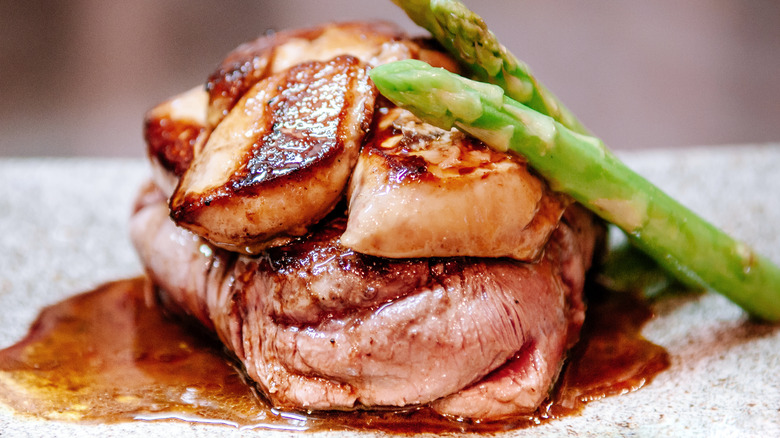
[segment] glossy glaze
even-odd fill
[[[490,432],[531,426],[563,416],[576,414],[589,401],[638,389],[669,366],[669,356],[664,349],[643,339],[639,330],[652,315],[645,303],[631,296],[591,290],[588,316],[580,342],[574,349],[553,395],[535,415],[488,423],[455,421],[441,416],[424,407],[400,410],[316,413],[282,413],[268,408],[216,342],[199,330],[164,315],[154,301],[151,287],[144,278],[113,282],[44,309],[24,339],[0,352],[0,399],[20,414],[54,420],[109,423],[171,419],[248,428],[281,428],[291,430],[379,430],[391,432],[446,432],[469,431]]]

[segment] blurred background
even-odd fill
[[[510,51],[526,62],[541,80],[613,149],[662,148],[780,141],[780,1],[770,0],[623,1],[603,0],[505,0],[487,1],[465,0],[466,4],[481,15]],[[140,157],[143,153],[141,123],[144,112],[163,99],[203,82],[228,50],[269,30],[318,24],[322,21],[379,18],[394,21],[413,33],[421,33],[390,0],[286,0],[282,1],[242,0],[127,0],[119,3],[99,0],[0,0],[0,156],[109,156]]]

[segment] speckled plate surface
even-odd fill
[[[741,310],[716,294],[664,299],[654,305],[657,316],[645,327],[645,336],[669,350],[673,366],[639,391],[590,403],[580,415],[562,419],[533,428],[497,434],[510,437],[595,436],[780,436],[780,326],[751,323]],[[5,159],[0,161],[0,347],[7,347],[21,338],[42,307],[111,280],[137,276],[142,272],[128,239],[127,220],[135,192],[149,173],[141,160],[67,159]],[[641,173],[700,214],[780,263],[780,144],[769,144],[622,153],[622,158]],[[124,436],[131,433],[158,436],[293,436],[294,432],[267,430],[240,430],[225,426],[164,422],[91,425],[43,421],[17,415],[0,406],[0,436]],[[319,432],[308,436],[382,436],[368,432]]]

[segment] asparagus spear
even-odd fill
[[[399,106],[407,108],[425,121],[445,129],[456,127],[481,140],[492,148],[504,151],[510,149],[525,156],[532,167],[546,179],[554,190],[566,193],[601,217],[622,229],[635,244],[686,284],[705,286],[723,294],[755,316],[772,321],[780,321],[780,270],[769,260],[729,236],[677,202],[623,164],[597,138],[574,132],[555,120],[509,98],[499,86],[470,80],[415,60],[405,60],[384,65],[371,70],[371,77],[381,93]]]
[[[543,114],[550,116],[573,131],[585,134],[589,133],[582,123],[547,89],[532,75],[528,67],[511,54],[497,39],[481,18],[458,0],[392,0],[398,5],[419,25],[425,28],[480,81],[493,83],[502,87],[507,96]],[[654,263],[644,263],[644,270],[638,269],[645,277],[659,278],[659,282],[667,284],[673,283],[672,276]]]
[[[481,18],[457,0],[393,0],[417,24],[427,29],[437,40],[481,81],[493,83],[503,88],[509,97],[537,111],[550,116],[570,129],[580,133],[588,133],[586,129],[567,108],[532,75],[528,67],[511,54],[497,39]]]

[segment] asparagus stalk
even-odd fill
[[[481,18],[457,0],[392,0],[401,7],[414,22],[427,30],[480,81],[496,84],[505,90],[507,96],[541,113],[553,118],[575,132],[588,133],[586,129],[566,107],[532,75],[528,67],[514,56],[500,43]]]
[[[589,133],[582,123],[547,89],[532,75],[529,68],[512,54],[500,43],[481,18],[458,0],[392,0],[398,5],[419,25],[425,28],[480,81],[493,83],[503,88],[507,96],[543,114],[550,116],[571,130],[585,134]],[[653,263],[644,263],[645,270],[638,269],[644,276],[657,278],[667,285],[673,282],[671,275]]]
[[[553,119],[507,97],[499,86],[470,80],[415,60],[406,60],[379,66],[371,71],[371,77],[381,93],[399,106],[406,108],[425,121],[445,129],[457,128],[481,140],[492,148],[503,151],[512,150],[525,156],[532,167],[543,176],[554,190],[566,193],[601,217],[622,229],[637,246],[688,285],[706,286],[725,295],[756,317],[772,321],[780,321],[780,270],[772,262],[726,234],[677,202],[623,164],[597,138],[572,131]]]

